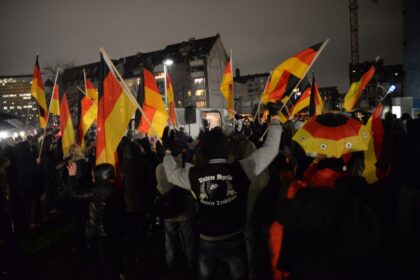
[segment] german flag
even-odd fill
[[[66,157],[68,153],[68,150],[71,145],[75,143],[73,126],[72,121],[71,115],[69,109],[69,105],[67,99],[66,94],[65,92],[61,98],[60,107],[60,128],[62,136],[62,148],[64,157]]]
[[[144,100],[142,105],[142,109],[147,118],[150,120],[150,125],[142,115],[138,129],[138,130],[147,134],[161,138],[169,117],[160,93],[159,92],[155,79],[152,73],[146,69],[143,69],[144,83]]]
[[[372,115],[370,117],[366,125],[372,136],[368,148],[364,153],[364,164],[365,168],[363,174],[363,175],[369,184],[373,183],[387,176],[389,172],[389,169],[385,170],[378,167],[378,162],[381,160],[383,148],[385,133],[384,127],[382,121],[383,116],[385,107],[389,107],[392,111],[392,99],[390,94],[388,94],[383,101],[384,102],[379,103]]]
[[[60,100],[63,95],[64,91],[61,75],[57,74],[57,80],[54,86],[52,97],[50,105],[49,112],[58,116],[60,116]]]
[[[48,110],[46,101],[46,97],[44,89],[42,77],[37,56],[36,59],[32,81],[31,92],[32,95],[36,100],[38,104],[38,110],[40,125],[41,128],[46,128],[48,119]]]
[[[357,103],[363,91],[363,90],[374,75],[375,74],[375,70],[374,66],[371,66],[369,70],[363,74],[360,80],[351,84],[347,93],[345,96],[343,105],[344,109],[348,112],[351,112]]]
[[[96,164],[109,163],[115,166],[117,161],[116,156],[116,150],[122,138],[125,133],[129,123],[136,110],[136,106],[135,105],[124,91],[113,71],[106,64],[101,54],[101,62],[99,90],[99,97],[96,142]]]
[[[323,102],[320,94],[318,86],[315,81],[315,76],[313,75],[311,87],[311,92],[309,108],[309,116],[318,115],[322,113],[323,106]]]
[[[312,86],[309,86],[304,89],[299,97],[298,97],[294,103],[294,106],[292,111],[290,115],[290,118],[292,118],[299,112],[306,108],[310,105],[311,87]]]
[[[78,137],[77,141],[78,145],[82,148],[85,146],[84,139],[87,132],[97,118],[98,110],[98,104],[97,106],[98,98],[98,94],[96,90],[90,81],[91,80],[86,80],[85,90],[86,94],[82,99],[80,103],[80,110],[78,130]]]
[[[168,101],[169,118],[172,123],[172,124],[176,125],[177,123],[176,113],[175,104],[174,94],[172,82],[170,77],[169,73],[166,73],[166,83],[167,99],[168,97],[167,103]]]
[[[304,77],[310,68],[320,51],[327,41],[326,42],[317,44],[302,51],[289,58],[276,67],[272,72],[268,85],[262,95],[261,99],[261,103],[265,104],[269,102],[276,102],[282,99],[285,95],[289,95]]]
[[[233,118],[234,112],[234,103],[233,82],[233,78],[231,60],[229,60],[226,65],[225,70],[220,88],[222,94],[226,100],[227,105],[227,109],[229,113],[230,118]]]

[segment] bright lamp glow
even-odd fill
[[[396,87],[395,85],[391,85],[388,91],[388,93],[391,93],[395,91]]]
[[[4,139],[5,138],[9,137],[9,136],[8,132],[4,131],[1,131],[0,134],[0,138]]]
[[[163,64],[167,66],[169,66],[173,64],[173,60],[169,59],[167,59],[163,61]]]
[[[392,106],[392,114],[395,114],[397,117],[398,118],[402,117],[401,116],[401,106]]]

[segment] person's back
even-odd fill
[[[247,265],[246,252],[243,234],[246,220],[246,203],[249,186],[251,181],[266,168],[278,152],[281,134],[281,128],[279,124],[277,115],[278,109],[272,111],[273,121],[264,146],[245,159],[231,163],[227,163],[228,153],[228,147],[227,138],[219,128],[214,128],[210,131],[206,131],[201,148],[203,155],[210,161],[207,166],[199,167],[187,166],[183,169],[179,168],[171,154],[170,150],[166,150],[167,154],[164,159],[164,168],[170,183],[194,192],[197,198],[199,210],[200,234],[199,265],[201,279],[211,279],[215,274],[218,262],[222,261],[228,264],[233,279],[247,279]]]
[[[123,270],[122,257],[121,259],[120,237],[123,229],[122,225],[124,206],[124,202],[121,194],[117,187],[112,181],[115,175],[113,166],[109,164],[99,164],[93,169],[94,185],[91,189],[80,189],[76,181],[75,176],[77,172],[77,165],[73,162],[68,165],[69,183],[72,195],[77,200],[90,202],[89,209],[89,219],[87,225],[88,238],[91,244],[97,248],[105,272],[108,279],[117,279]]]
[[[200,225],[201,238],[209,240],[220,240],[236,234],[242,231],[245,224],[246,210],[246,203],[250,181],[246,175],[238,162],[230,164],[222,161],[210,160],[209,166],[205,167],[190,168],[189,178],[191,183],[191,188],[198,198],[199,201]]]

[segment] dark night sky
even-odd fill
[[[33,0],[0,0],[0,39],[0,75],[32,74],[35,54],[39,51],[41,67],[60,61],[72,61],[77,65],[93,62],[99,60],[99,47],[103,46],[112,57],[117,58],[134,54],[140,50],[149,51],[163,48],[165,45],[186,40],[190,37],[202,38],[220,33],[226,49],[233,49],[234,67],[239,66],[242,74],[268,72],[284,59],[305,48],[330,37],[330,42],[314,67],[319,85],[328,86],[338,85],[341,92],[346,91],[348,83],[348,63],[350,59],[350,46],[348,0],[206,0],[162,0],[158,1],[132,0]],[[384,58],[386,64],[402,63],[402,0],[379,0],[376,4],[371,0],[359,0],[359,24],[360,60],[374,59],[378,55]]]

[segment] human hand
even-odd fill
[[[75,176],[77,172],[77,166],[75,162],[72,162],[68,164],[67,167],[68,172],[69,176]]]

